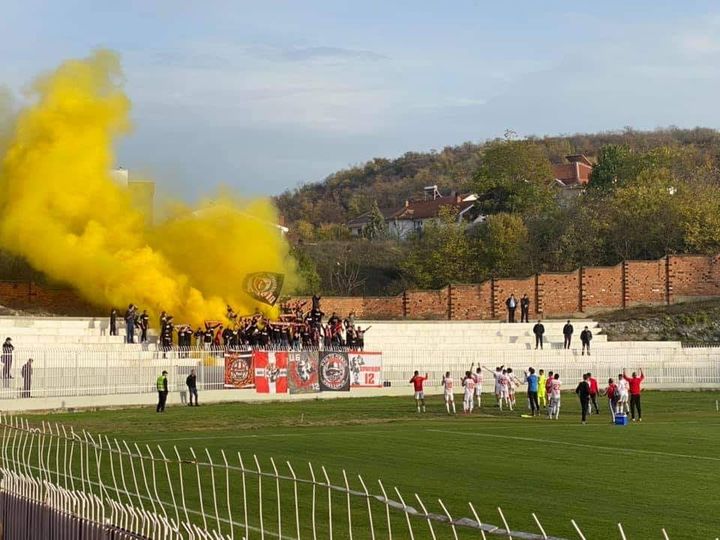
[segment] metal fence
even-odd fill
[[[310,539],[325,538],[343,540],[356,538],[429,540],[495,538],[534,540],[559,538],[547,535],[539,515],[531,514],[537,532],[514,531],[500,508],[481,512],[470,502],[462,508],[451,508],[441,500],[401,493],[399,488],[368,482],[343,470],[333,476],[324,468],[308,464],[301,467],[251,455],[201,452],[145,446],[43,422],[37,427],[20,418],[0,415],[2,434],[0,450],[0,509],[4,518],[4,538],[84,538],[243,539]],[[586,539],[579,524],[573,520],[574,538]],[[665,531],[648,532],[647,538],[669,538]],[[626,538],[621,524],[617,524],[617,538]],[[29,528],[27,518],[32,517],[33,527]]]
[[[74,347],[19,348],[15,351],[13,364],[0,381],[0,399],[138,394],[156,392],[155,381],[161,371],[167,370],[170,391],[184,391],[186,377],[192,368],[196,370],[199,391],[224,389],[224,369],[223,350],[176,349],[164,352],[130,345],[126,348]],[[500,365],[511,366],[519,376],[528,367],[557,371],[566,382],[580,380],[583,373],[590,371],[601,382],[618,375],[624,367],[630,370],[644,368],[647,388],[684,389],[720,387],[720,348],[711,347],[674,349],[649,347],[645,349],[622,350],[617,348],[599,349],[590,356],[583,356],[575,351],[534,351],[499,349],[478,349],[458,350],[450,349],[418,350],[396,349],[383,351],[382,377],[388,385],[405,387],[414,369],[429,373],[428,387],[440,386],[442,374],[449,371],[457,377],[473,366],[485,365],[491,370]],[[29,380],[22,376],[22,367],[32,357],[32,376]],[[491,377],[487,374],[484,390],[492,390]]]

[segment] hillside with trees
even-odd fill
[[[337,172],[323,181],[283,193],[276,201],[291,230],[296,252],[304,254],[311,286],[329,294],[372,294],[395,293],[407,287],[441,287],[450,282],[477,282],[493,276],[522,276],[545,271],[567,271],[582,266],[615,264],[624,259],[655,259],[670,253],[720,253],[720,132],[702,128],[684,130],[672,128],[642,133],[629,129],[619,132],[517,140],[511,137],[478,144],[468,143],[436,152],[407,154],[395,160],[376,159],[364,165]],[[351,238],[345,223],[360,214],[403,204],[405,200],[419,197],[424,186],[435,184],[444,192],[452,190],[477,193],[485,222],[469,227],[447,211],[409,240],[399,241],[383,235],[382,224],[374,220],[372,238]],[[596,163],[588,187],[564,197],[554,180],[551,166],[570,154],[583,154]],[[353,284],[340,286],[337,275],[339,267],[355,277]]]

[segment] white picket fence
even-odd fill
[[[482,515],[471,502],[463,508],[451,508],[440,499],[403,496],[399,488],[365,481],[361,476],[349,474],[344,470],[331,475],[325,467],[295,465],[253,455],[187,451],[137,444],[45,422],[34,426],[22,418],[0,415],[0,498],[11,498],[14,505],[11,513],[6,512],[5,537],[12,538],[26,532],[27,521],[8,519],[16,515],[31,515],[39,509],[51,510],[56,519],[53,526],[67,535],[57,536],[45,529],[45,523],[33,523],[39,530],[34,538],[78,538],[78,523],[93,532],[92,524],[123,533],[115,538],[213,539],[349,539],[353,538],[431,540],[451,538],[455,540],[501,538],[512,540],[562,540],[548,535],[538,514],[530,513],[537,532],[514,531],[499,507]],[[645,538],[669,538],[665,530],[647,531]],[[580,524],[570,520],[578,538],[585,540]],[[626,538],[621,524],[617,524],[617,538]]]
[[[170,391],[184,390],[185,379],[192,368],[196,370],[199,391],[220,390],[224,388],[224,364],[222,351],[176,350],[166,352],[146,350],[136,346],[126,348],[76,347],[31,348],[20,347],[14,352],[10,378],[0,378],[0,399],[140,394],[156,392],[155,381],[162,370],[168,371]],[[427,351],[396,349],[383,351],[382,378],[393,387],[405,387],[414,369],[429,374],[428,388],[439,386],[443,374],[448,370],[457,378],[472,366],[484,365],[492,370],[501,365],[512,367],[519,376],[529,367],[560,372],[564,381],[579,381],[583,373],[590,371],[601,382],[618,375],[624,367],[631,371],[643,368],[646,376],[645,388],[682,389],[720,388],[720,348],[711,347],[674,349],[649,347],[624,351],[616,348],[599,349],[590,356],[581,356],[578,351],[519,351],[504,349],[435,350]],[[20,371],[29,358],[33,358],[33,374],[28,389]],[[492,391],[492,378],[487,374],[484,390]]]

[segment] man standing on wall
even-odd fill
[[[111,336],[115,336],[118,335],[117,328],[117,310],[114,308],[112,308],[110,313],[109,326],[109,331]]]
[[[521,322],[529,323],[529,318],[530,300],[527,294],[524,294],[520,301],[521,313]]]
[[[571,344],[571,340],[574,330],[573,326],[569,319],[563,327],[564,345],[564,349],[570,349]]]
[[[7,337],[2,347],[3,379],[12,379],[11,370],[12,366],[14,346],[13,346],[11,337]]]
[[[506,305],[508,312],[508,323],[515,323],[515,312],[517,305],[517,301],[513,293],[506,299]]]
[[[127,343],[134,343],[135,314],[135,306],[132,304],[130,304],[125,314],[124,318],[126,325],[126,339]]]
[[[592,339],[592,334],[588,327],[589,326],[585,326],[583,331],[581,332],[580,337],[582,345],[582,350],[581,355],[585,355],[585,351],[587,350],[588,357],[590,354],[590,343]]]
[[[623,370],[622,378],[629,384],[630,400],[630,408],[632,420],[634,423],[636,420],[635,414],[637,409],[637,421],[642,422],[641,401],[640,403],[641,391],[641,384],[645,377],[642,369],[640,369],[640,376],[638,377],[635,371],[630,378],[627,377],[624,368]]]
[[[162,374],[157,378],[156,382],[156,386],[158,393],[158,404],[156,408],[156,412],[160,413],[165,411],[165,407],[167,399],[168,394],[168,390],[167,371],[162,371]]]
[[[543,349],[543,338],[545,330],[544,326],[540,320],[533,326],[533,332],[536,338],[536,342],[535,349],[537,350],[539,344],[540,349]]]

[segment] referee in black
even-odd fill
[[[587,373],[583,375],[583,379],[578,385],[576,389],[576,393],[579,397],[581,406],[582,424],[586,424],[586,419],[589,408],[590,398],[590,386],[588,380],[589,376]]]

